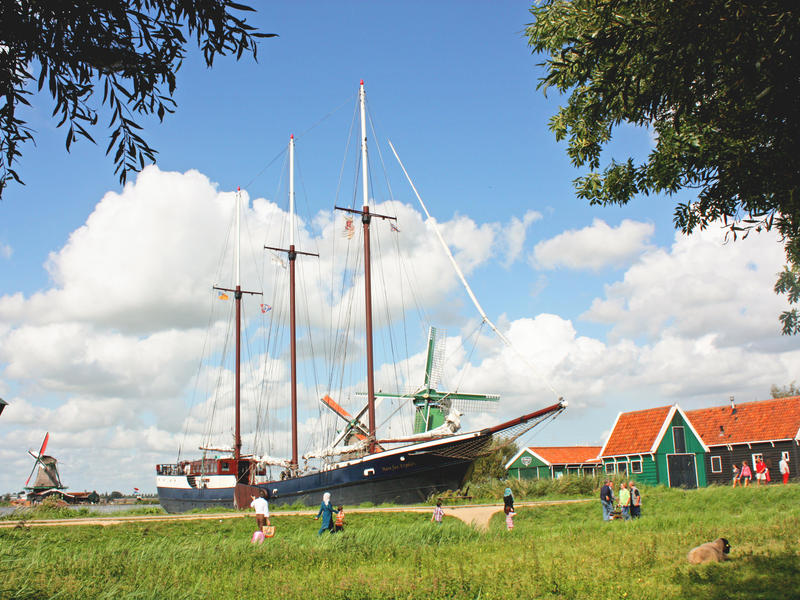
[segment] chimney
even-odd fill
[[[720,427],[719,437],[724,437],[725,433],[723,424],[722,426],[721,424]]]
[[[732,408],[731,414],[736,414],[736,407],[734,397],[733,395],[730,396],[731,410]]]

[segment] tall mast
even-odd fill
[[[370,451],[374,451],[376,435],[373,352],[371,281],[370,234],[369,229],[371,218],[369,210],[368,183],[368,171],[366,125],[365,96],[364,81],[361,79],[359,96],[361,131],[361,149],[363,208],[362,216],[364,247],[365,293],[365,313],[368,405],[368,423],[370,442]]]
[[[371,220],[374,216],[386,220],[396,220],[396,217],[374,213],[370,213],[368,190],[368,171],[364,80],[361,80],[359,94],[361,137],[362,187],[363,199],[363,207],[361,211],[354,209],[336,206],[335,209],[354,214],[360,214],[363,226],[364,251],[365,289],[365,316],[367,367],[367,389],[368,399],[367,406],[369,418],[368,431],[370,442],[369,448],[372,453],[377,450],[376,433],[375,398],[374,383],[372,313],[371,284],[370,239],[369,229]]]
[[[296,349],[295,266],[296,255],[294,241],[295,218],[294,195],[294,140],[293,133],[290,137],[289,150],[290,173],[289,184],[289,199],[290,207],[289,236],[290,242],[288,255],[289,263],[290,289],[290,352],[291,374],[291,436],[292,448],[291,469],[293,473],[297,471],[298,463],[297,409],[297,378]]]
[[[240,394],[240,373],[241,351],[241,302],[242,294],[240,282],[240,207],[241,201],[240,188],[237,187],[236,202],[236,233],[235,256],[235,299],[236,321],[236,345],[235,368],[235,431],[234,458],[237,462],[241,455]]]
[[[296,304],[295,263],[297,255],[319,256],[314,253],[302,252],[295,249],[294,237],[295,223],[294,161],[294,136],[291,134],[289,145],[289,205],[290,209],[289,228],[289,238],[290,244],[288,249],[267,246],[263,248],[287,253],[289,264],[289,294],[290,330],[291,397],[292,455],[290,469],[292,475],[296,475],[298,467],[297,397],[297,368],[296,345]]]
[[[213,286],[215,290],[234,293],[235,301],[236,324],[235,359],[235,419],[234,442],[234,459],[238,462],[241,457],[241,400],[240,394],[241,388],[241,302],[243,294],[261,295],[261,292],[245,291],[241,290],[240,268],[241,190],[237,186],[236,201],[234,259],[235,285],[233,289],[225,287]],[[242,471],[237,473],[237,478],[242,477],[249,471]]]

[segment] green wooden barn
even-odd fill
[[[707,485],[706,463],[705,456],[709,450],[702,440],[682,409],[675,405],[619,414],[607,441],[599,454],[605,474],[626,474],[637,481],[653,485],[661,484],[676,487],[696,488]]]
[[[587,475],[591,476],[600,471],[601,465],[598,456],[601,446],[563,446],[561,447],[524,447],[506,463],[505,468],[510,478],[521,479],[552,479],[559,478],[567,474]]]

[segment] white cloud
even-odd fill
[[[12,256],[13,250],[11,246],[0,242],[0,257],[8,259]]]
[[[638,256],[646,246],[648,241],[654,232],[654,225],[625,219],[615,229],[600,219],[595,219],[592,225],[579,230],[569,230],[536,245],[530,258],[531,265],[539,269],[554,269],[562,267],[566,268],[597,271],[608,266],[621,266],[628,264]]]
[[[784,259],[782,246],[774,233],[764,233],[726,244],[721,229],[711,228],[688,237],[677,233],[671,248],[649,250],[626,272],[622,280],[606,286],[605,297],[596,299],[582,318],[610,325],[614,336],[646,336],[652,338],[663,338],[666,334],[695,339],[708,335],[715,335],[715,346],[787,346],[778,334],[778,315],[785,306],[785,300],[771,291]]]
[[[533,223],[543,218],[540,212],[528,210],[525,214],[522,219],[513,216],[509,222],[504,228],[500,238],[500,242],[505,253],[505,258],[501,264],[506,268],[510,267],[519,257],[522,252],[527,233],[528,227]]]
[[[103,474],[93,447],[130,470],[125,477],[150,477],[151,463],[169,458],[180,443],[190,450],[212,437],[221,444],[231,443],[230,394],[218,395],[217,422],[212,431],[205,422],[217,382],[232,390],[232,376],[227,368],[206,369],[195,379],[202,349],[208,358],[224,350],[225,316],[234,304],[217,300],[211,284],[232,286],[232,193],[222,192],[200,172],[172,173],[150,166],[119,193],[108,192],[62,248],[51,253],[46,266],[53,286],[27,297],[16,291],[0,297],[0,388],[12,402],[0,421],[0,452],[7,452],[26,429],[35,437],[50,430],[65,461],[85,466],[85,473]],[[373,305],[379,326],[384,314],[402,314],[406,303],[439,307],[458,282],[446,257],[431,238],[428,225],[417,211],[397,201],[375,206],[376,212],[397,216],[400,232],[393,232],[386,222],[373,220]],[[298,291],[314,309],[297,317],[305,330],[328,331],[347,319],[359,326],[363,321],[362,275],[339,259],[341,247],[349,243],[351,259],[359,254],[361,232],[350,241],[343,238],[340,215],[324,211],[297,225],[297,249],[321,254],[319,258],[303,257],[297,260]],[[284,318],[287,310],[287,270],[271,262],[260,246],[286,247],[287,213],[269,199],[257,198],[252,201],[243,193],[243,221],[242,284],[245,289],[264,292],[243,302],[248,330],[271,328],[269,317]],[[283,430],[287,428],[288,411],[266,398],[260,379],[266,379],[271,397],[288,398],[286,351],[277,343],[244,360],[242,396],[254,397]],[[478,224],[463,215],[440,225],[462,269],[468,274],[491,258],[501,224]],[[316,387],[300,390],[303,428],[331,421],[330,415],[320,415],[318,400],[321,393]],[[355,363],[364,351],[360,336],[337,349]],[[245,406],[245,439],[251,440],[258,407]],[[280,432],[271,450],[286,451],[287,431]],[[530,213],[508,226],[517,232],[534,218]],[[306,333],[298,344],[301,355],[307,354],[313,339]],[[270,303],[274,309],[262,317],[257,304]],[[396,292],[413,280],[408,298]],[[345,395],[364,387],[358,383],[343,390]],[[189,403],[196,404],[190,418],[185,415]],[[79,447],[86,453],[78,458],[71,451]],[[0,474],[0,489],[11,484]],[[318,354],[326,342],[315,339]]]

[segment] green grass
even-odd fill
[[[485,534],[449,517],[441,527],[431,523],[427,514],[348,513],[344,534],[316,536],[319,522],[307,517],[274,517],[277,535],[260,546],[250,545],[254,518],[53,528],[0,529],[0,599],[106,598],[115,600],[201,598],[227,599],[272,598],[378,599],[387,598],[493,598],[682,599],[688,598],[745,600],[796,598],[800,587],[800,485],[763,488],[710,488],[689,491],[658,488],[643,488],[643,517],[636,522],[602,522],[599,500],[579,504],[519,508],[513,532],[506,531],[502,513],[495,516]],[[691,546],[723,536],[732,543],[731,561],[720,564],[689,567],[685,557]]]

